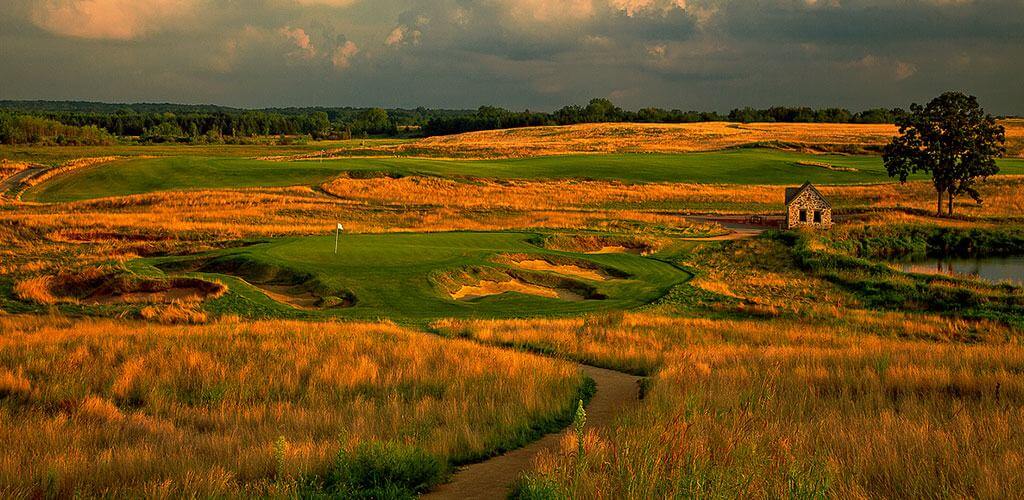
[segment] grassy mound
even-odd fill
[[[169,262],[156,267],[172,272],[196,272],[228,275],[243,279],[249,284],[259,289],[270,298],[300,308],[329,308],[352,307],[357,301],[356,296],[347,290],[333,288],[320,280],[314,274],[297,272],[289,268],[275,265],[248,258],[243,255],[230,255],[205,260]]]
[[[211,306],[230,314],[294,317],[298,313],[313,315],[329,314],[355,318],[388,318],[426,322],[443,317],[510,317],[564,315],[639,307],[663,296],[669,289],[690,279],[690,274],[670,264],[631,253],[589,255],[543,248],[532,244],[544,237],[525,233],[414,233],[344,235],[334,253],[334,236],[282,239],[240,248],[224,249],[201,255],[153,258],[140,261],[169,273],[194,273],[219,279],[231,286],[232,293]],[[502,261],[510,255],[540,256],[552,262],[568,262],[627,278],[588,282],[558,273],[525,269]],[[555,291],[554,295],[511,293],[498,293],[479,300],[456,300],[450,295],[462,286],[488,281],[499,283],[512,280]],[[284,287],[283,291],[310,293],[320,298],[339,297],[350,307],[300,311],[255,288]],[[582,296],[580,301],[559,300],[558,289]]]

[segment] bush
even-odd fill
[[[342,450],[324,479],[322,487],[323,493],[346,498],[363,498],[386,499],[411,498],[442,482],[447,474],[447,466],[438,458],[425,452],[419,448],[392,442],[364,442],[351,451]]]
[[[557,500],[567,497],[560,490],[558,484],[552,480],[547,478],[530,475],[527,475],[520,478],[514,485],[509,498],[520,500]]]

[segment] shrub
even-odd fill
[[[554,481],[548,478],[531,475],[527,475],[520,478],[514,485],[509,497],[518,500],[557,500],[567,497],[560,490],[558,484]]]
[[[323,491],[329,495],[350,498],[413,498],[418,494],[426,491],[444,480],[447,473],[447,467],[441,460],[417,447],[391,442],[363,442],[350,452],[342,449],[324,480]]]

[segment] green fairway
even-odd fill
[[[22,197],[28,201],[61,202],[174,190],[189,190],[215,188],[269,187],[318,184],[340,173],[338,166],[313,162],[275,162],[226,157],[196,157],[184,156],[121,160],[62,175],[28,190]]]
[[[879,157],[869,156],[812,155],[761,149],[743,149],[726,151],[675,155],[651,154],[585,155],[496,160],[448,160],[405,158],[358,158],[323,161],[273,162],[241,158],[179,156],[123,160],[62,175],[29,190],[23,198],[30,201],[57,202],[175,190],[316,185],[344,172],[385,172],[398,175],[468,176],[485,178],[558,179],[567,178],[617,180],[628,182],[664,182],[750,184],[799,184],[808,180],[820,184],[843,184],[889,182]],[[1024,159],[1007,159],[1000,162],[1004,174],[1024,174]],[[841,168],[852,168],[856,171],[831,170],[817,166],[799,165],[798,162],[818,162]]]
[[[443,317],[512,317],[575,314],[594,311],[626,309],[646,304],[664,295],[669,289],[691,278],[690,274],[663,261],[632,254],[576,254],[550,250],[533,244],[538,235],[523,233],[447,233],[343,235],[336,255],[333,236],[283,239],[241,248],[224,250],[196,256],[148,259],[134,264],[137,270],[153,272],[153,266],[171,273],[191,272],[224,281],[233,292],[210,303],[209,307],[226,312],[272,316],[336,316],[352,318],[385,318],[420,321]],[[467,300],[454,300],[444,287],[445,276],[468,271],[488,276],[503,272],[516,274],[537,283],[572,283],[591,292],[592,299],[574,301],[511,292]],[[543,259],[569,259],[614,272],[616,276],[601,280],[579,278],[548,271],[526,271],[500,257],[509,254],[524,254]],[[270,298],[262,290],[286,285],[294,291],[313,291],[321,296],[355,295],[353,307],[297,308]]]

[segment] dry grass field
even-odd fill
[[[449,466],[522,444],[572,410],[583,380],[575,361],[645,376],[643,401],[604,431],[587,431],[581,457],[573,437],[539,458],[516,491],[528,498],[795,497],[1009,497],[1024,489],[1018,470],[1024,465],[1024,347],[1021,343],[1023,289],[966,278],[928,278],[905,274],[870,251],[967,235],[1009,255],[1020,241],[1024,177],[998,176],[981,185],[984,205],[961,199],[956,219],[936,219],[930,182],[820,186],[842,216],[840,224],[829,233],[793,232],[731,242],[692,242],[680,238],[724,233],[722,226],[688,221],[682,214],[776,214],[782,209],[782,186],[593,180],[487,179],[465,175],[340,175],[320,185],[172,191],[59,203],[32,203],[0,197],[0,441],[0,497],[90,496],[177,497],[305,496],[328,493],[326,479],[357,462],[374,474],[395,458],[422,464],[435,482]],[[144,286],[157,270],[139,265],[139,257],[183,256],[277,238],[332,235],[339,221],[349,233],[525,231],[540,234],[535,247],[616,262],[647,259],[694,275],[637,310],[566,317],[435,319],[418,324],[240,319],[233,311],[208,306],[233,294],[228,280],[194,297],[168,296],[148,304],[162,289],[142,286],[130,308],[65,296],[69,285],[108,275],[138,275]],[[461,157],[648,151],[676,153],[767,142],[793,149],[844,151],[877,146],[894,131],[883,126],[713,125],[608,125],[499,131],[367,147]],[[579,268],[567,260],[536,260],[536,255],[506,253],[494,263],[600,283],[610,280],[605,268]],[[1007,121],[1011,152],[1020,155],[1024,121]],[[58,164],[75,165],[72,150],[37,152]],[[95,148],[81,158],[143,154],[113,146],[108,154]],[[309,153],[313,146],[264,153]],[[260,156],[259,148],[246,146],[244,156]],[[0,174],[24,169],[6,162]],[[636,255],[596,254],[607,249]]]
[[[633,153],[638,152],[683,153],[718,150],[753,145],[769,145],[786,149],[820,152],[861,152],[882,147],[897,133],[896,127],[889,125],[764,123],[745,124],[720,122],[685,124],[588,124],[558,127],[536,127],[476,132],[449,136],[433,137],[394,147],[395,151],[413,151],[434,156],[467,157],[520,157],[586,153]],[[1008,155],[1018,157],[1024,155],[1024,120],[1005,120],[1000,123],[1007,129]]]
[[[542,210],[597,209],[612,207],[645,207],[651,209],[675,208],[691,211],[733,213],[767,213],[781,210],[784,196],[778,186],[669,183],[628,184],[614,181],[533,181],[523,180],[497,181],[482,179],[469,181],[429,177],[418,177],[357,179],[341,177],[322,185],[323,190],[342,199],[407,208]],[[821,186],[821,190],[837,208],[844,210],[909,208],[928,211],[934,210],[934,189],[929,181],[914,181],[903,185],[896,183],[844,186]],[[1018,194],[1024,185],[1024,176],[1000,176],[978,185],[985,203],[979,204],[968,198],[958,200],[958,213],[970,217],[1010,217],[1024,213],[1024,198]]]
[[[573,498],[761,497],[842,498],[963,497],[1002,498],[1020,490],[1022,464],[1024,386],[1019,374],[1024,364],[1024,350],[1018,341],[976,345],[904,339],[907,331],[929,338],[959,326],[941,320],[908,318],[885,323],[816,324],[808,322],[686,319],[637,314],[593,319],[574,323],[539,321],[528,324],[471,324],[459,326],[468,335],[486,340],[502,334],[516,341],[544,343],[573,356],[582,355],[616,365],[623,350],[659,368],[643,406],[622,416],[613,431],[587,433],[582,457],[572,435],[566,437],[561,451],[539,457],[534,474],[520,487],[524,494]],[[586,354],[574,349],[587,344]]]
[[[462,461],[503,447],[519,445],[532,434],[531,427],[572,408],[582,377],[570,364],[459,341],[448,341],[388,324],[265,322],[254,323],[224,322],[198,327],[161,327],[135,323],[39,317],[0,317],[0,438],[5,444],[0,463],[0,497],[86,496],[179,497],[295,495],[302,477],[327,472],[340,451],[370,442],[395,442],[421,449],[442,460]]]
[[[686,124],[588,124],[559,127],[537,127],[477,132],[428,138],[398,148],[428,151],[433,155],[464,157],[518,157],[552,155],[575,153],[621,153],[642,152],[681,153],[717,150],[755,144],[775,144],[785,147],[818,151],[862,150],[866,147],[884,145],[897,131],[890,125],[798,124],[744,124],[720,122]]]

